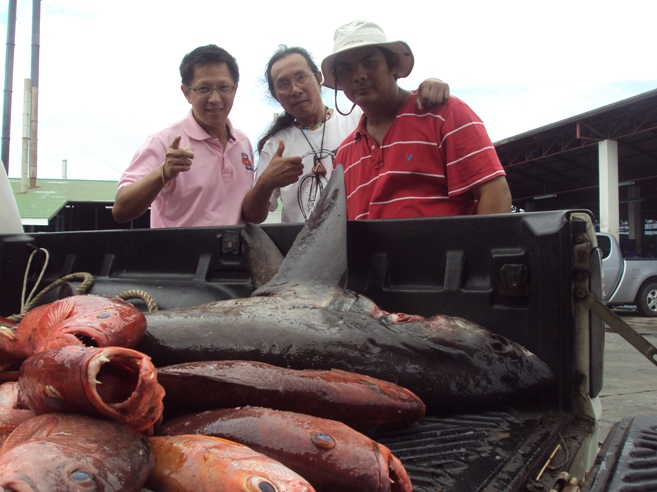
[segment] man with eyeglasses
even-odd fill
[[[254,163],[252,146],[246,135],[233,127],[228,117],[232,107],[239,80],[239,70],[235,59],[225,50],[214,45],[206,45],[186,54],[180,65],[181,90],[192,108],[185,118],[149,137],[136,152],[131,163],[121,177],[112,213],[117,223],[127,222],[141,216],[151,206],[151,228],[234,225],[243,223],[242,212],[242,200],[253,184]]]
[[[356,21],[343,25],[335,31],[334,52],[322,61],[325,87],[343,90],[348,99],[361,108],[364,113],[357,127],[342,143],[335,159],[335,165],[343,165],[347,202],[347,215],[350,220],[503,213],[511,212],[511,196],[503,168],[482,121],[463,101],[453,96],[443,105],[423,110],[415,108],[416,95],[399,87],[396,80],[410,75],[415,60],[410,47],[403,41],[389,42],[380,27],[370,22]]]

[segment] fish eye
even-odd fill
[[[312,443],[317,447],[321,449],[326,449],[326,450],[334,448],[336,445],[336,441],[329,435],[325,433],[313,433],[310,438]]]
[[[90,479],[91,478],[89,474],[87,472],[81,471],[78,470],[71,473],[70,476],[71,479],[77,482],[82,482]]]
[[[246,484],[248,492],[278,492],[278,489],[270,481],[263,477],[259,476],[252,476],[248,478]]]
[[[91,474],[85,471],[81,470],[76,470],[72,472],[71,472],[69,476],[74,482],[80,483],[92,481],[92,477]]]
[[[108,318],[112,316],[112,313],[102,313],[96,316],[98,317],[96,318],[100,319],[104,319]]]

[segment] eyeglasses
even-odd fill
[[[188,85],[188,89],[195,91],[198,95],[203,96],[207,96],[211,95],[214,90],[221,95],[228,95],[234,92],[236,86],[226,84],[218,87],[202,86],[194,88]]]
[[[276,82],[274,86],[274,90],[277,94],[281,95],[285,95],[289,94],[292,90],[292,83],[289,79],[284,79]],[[300,88],[306,87],[309,83],[313,76],[313,74],[306,72],[301,72],[294,77],[294,83]]]

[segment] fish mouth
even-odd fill
[[[410,479],[402,463],[387,447],[377,443],[377,449],[374,450],[378,458],[380,482],[380,491],[399,492],[413,492],[413,487]]]
[[[17,337],[14,331],[14,330],[11,329],[7,327],[0,325],[0,336],[10,340],[11,341],[16,341]]]
[[[18,472],[13,476],[4,478],[0,483],[0,489],[4,492],[39,492],[39,488],[34,483],[26,474]]]
[[[392,454],[391,456],[391,460],[389,464],[389,477],[391,484],[390,492],[412,492],[413,488],[409,477],[400,460]]]
[[[110,345],[106,335],[98,330],[91,329],[88,327],[77,327],[77,326],[61,330],[53,334],[54,335],[39,346],[39,351],[55,349],[67,346],[79,346],[93,348],[106,347]]]
[[[128,356],[110,352],[103,352],[94,357],[89,365],[87,381],[95,388],[96,393],[103,402],[109,405],[114,405],[123,403],[136,391],[139,379],[140,365],[138,359],[133,356]]]
[[[114,347],[100,349],[88,362],[84,388],[89,400],[98,411],[114,420],[126,423],[136,428],[141,432],[145,430],[150,431],[154,425],[160,422],[162,417],[164,390],[157,382],[155,368],[147,356],[136,351]]]
[[[98,347],[100,346],[96,340],[92,336],[82,333],[74,333],[75,338],[81,342],[84,346],[91,347]]]

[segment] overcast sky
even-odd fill
[[[280,107],[266,96],[263,70],[269,58],[280,43],[302,46],[311,51],[317,63],[332,50],[333,34],[338,25],[357,19],[373,20],[385,30],[389,40],[406,40],[417,59],[412,74],[399,82],[403,88],[414,89],[424,78],[435,76],[449,82],[452,94],[462,98],[482,118],[494,142],[657,88],[657,57],[655,47],[657,0],[591,1],[467,1],[419,0],[401,3],[375,1],[281,2],[245,0],[228,2],[197,0],[166,2],[159,0],[42,0],[41,9],[38,129],[38,178],[62,178],[62,159],[67,161],[68,179],[118,179],[139,145],[150,134],[183,117],[190,108],[180,90],[179,64],[184,54],[199,46],[212,43],[227,49],[239,62],[241,78],[230,120],[255,143]],[[24,79],[31,77],[32,0],[19,0],[16,31],[9,177],[21,176]],[[2,39],[6,41],[8,1],[0,1]],[[325,90],[324,99],[332,106],[333,93]],[[0,55],[4,68],[6,46]]]

